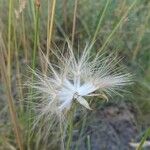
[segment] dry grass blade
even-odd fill
[[[16,140],[19,148],[21,150],[23,150],[23,145],[22,141],[21,134],[18,121],[16,112],[15,107],[13,102],[13,98],[11,93],[11,89],[10,86],[9,81],[6,70],[7,70],[6,67],[3,53],[2,48],[1,46],[0,51],[0,63],[1,73],[3,80],[6,90],[6,92],[8,103],[10,114],[11,119],[14,127],[14,131],[16,136]],[[2,42],[2,40],[0,37],[0,41]],[[3,45],[3,43],[0,44]]]
[[[51,7],[51,11],[49,16],[51,17],[49,18],[48,19],[48,27],[47,32],[48,34],[47,37],[48,35],[47,40],[47,52],[46,57],[49,58],[50,48],[51,48],[52,36],[54,21],[55,10],[56,4],[56,0],[52,0],[51,4],[52,6]],[[48,64],[46,62],[45,67],[45,73],[46,73],[48,68]]]

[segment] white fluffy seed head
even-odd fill
[[[107,99],[107,95],[110,95],[116,92],[121,89],[124,85],[130,84],[131,75],[129,73],[125,73],[123,68],[119,67],[118,60],[113,54],[105,57],[105,56],[98,53],[94,58],[92,55],[91,47],[87,45],[80,56],[80,57],[76,58],[70,45],[68,48],[67,55],[64,56],[62,53],[58,53],[54,52],[57,59],[58,64],[53,64],[46,59],[44,60],[48,63],[50,74],[48,75],[43,75],[34,71],[34,75],[35,75],[37,79],[35,83],[33,83],[32,88],[34,88],[36,92],[39,96],[40,100],[37,104],[40,109],[40,116],[49,115],[47,116],[54,114],[58,115],[62,114],[70,109],[72,105],[75,101],[80,104],[87,109],[91,109],[91,108],[85,97],[92,96],[102,96]]]

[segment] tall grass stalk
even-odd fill
[[[62,116],[60,114],[59,119],[60,119],[59,122],[60,133],[61,143],[61,150],[65,150],[64,137],[65,133],[64,135],[64,128],[62,122]]]
[[[22,12],[21,17],[22,30],[23,44],[24,52],[26,63],[28,63],[28,56],[27,43],[26,38],[25,25],[24,16],[24,12],[23,14]]]
[[[50,50],[52,41],[52,37],[54,22],[55,9],[56,5],[56,0],[52,0],[51,3],[51,10],[50,15],[48,10],[48,17],[47,32],[47,50],[46,54],[47,60],[49,58]],[[46,74],[48,68],[48,64],[46,61],[45,66],[45,72]]]
[[[40,15],[39,17],[40,11],[40,5],[37,4],[36,7],[36,12],[35,25],[34,30],[35,28],[34,35],[34,44],[32,58],[32,70],[35,70],[36,56],[37,51],[38,47],[39,32],[39,21]],[[34,79],[34,74],[32,72],[32,83]],[[31,93],[30,92],[31,96],[32,97],[32,93],[33,95],[32,91],[33,92],[31,88]],[[31,102],[32,100],[32,99],[31,97]]]
[[[90,136],[88,134],[87,139],[87,146],[88,148],[86,149],[91,150],[91,145],[90,140]]]
[[[37,0],[39,2],[34,3],[36,4],[36,14],[35,23],[34,30],[35,28],[34,35],[34,44],[32,58],[32,70],[35,70],[36,56],[37,49],[38,47],[39,31],[39,21],[40,15],[39,17],[40,11],[40,5],[39,1]],[[29,132],[28,130],[28,149],[30,149],[30,145],[31,137],[30,138],[31,134],[31,120],[29,119],[28,128]],[[30,119],[31,117],[31,112],[32,114],[31,109],[32,106],[31,106],[33,98],[33,90],[31,87],[30,91],[30,95],[31,97],[30,101],[31,101],[28,107],[29,113],[29,117]],[[33,82],[34,78],[34,73],[32,73],[31,82]]]
[[[134,0],[134,1],[127,10],[125,14],[124,14],[120,20],[114,28],[106,40],[103,44],[101,48],[98,49],[98,54],[104,50],[104,49],[107,45],[108,44],[110,43],[112,37],[120,26],[125,18],[126,18],[131,9],[134,7],[137,1],[138,0]]]
[[[33,0],[28,1],[30,2],[30,6],[31,12],[33,19],[34,24],[36,19],[35,8],[35,4],[34,3],[36,0],[35,1]]]
[[[68,134],[67,132],[68,136],[66,148],[66,150],[70,150],[71,148],[72,139],[73,129],[73,124],[74,114],[76,109],[74,105],[73,108],[70,114],[69,113],[68,124]]]
[[[80,142],[81,137],[82,138],[84,130],[86,124],[87,118],[87,112],[85,112],[85,117],[84,115],[83,120],[80,132],[78,140],[76,144],[75,150],[78,150],[79,148],[78,149]]]
[[[22,85],[21,76],[20,68],[19,61],[18,51],[17,38],[16,33],[16,29],[14,26],[14,44],[15,52],[16,64],[17,78],[17,85],[18,83],[17,87],[19,85],[18,89],[19,93],[18,91],[19,97],[19,106],[22,113],[23,111],[23,93],[21,85]]]
[[[77,10],[78,0],[75,0],[74,8],[73,19],[72,33],[72,37],[71,42],[72,42],[72,46],[73,48],[75,35],[76,22]]]
[[[24,149],[23,146],[22,138],[20,129],[18,120],[16,111],[12,94],[10,86],[9,79],[8,75],[6,71],[7,70],[6,67],[4,57],[2,47],[0,50],[0,63],[1,73],[3,80],[6,90],[7,99],[11,119],[14,129],[14,132],[16,137],[16,141],[20,150],[23,150]],[[1,38],[0,40],[2,40]]]
[[[148,15],[147,13],[145,20],[143,25],[142,23],[141,29],[140,29],[138,38],[136,46],[134,50],[133,51],[132,61],[134,61],[136,58],[139,52],[141,44],[141,42],[144,36],[146,29],[145,31],[147,24],[148,26],[148,22],[150,17],[150,11],[148,11]],[[149,4],[148,6],[150,6]]]
[[[10,88],[11,86],[11,43],[12,29],[12,18],[13,10],[12,12],[13,7],[12,9],[13,1],[14,0],[9,0],[9,7],[8,22],[8,52],[7,63],[7,67],[8,81]]]
[[[105,16],[106,11],[108,7],[111,0],[107,0],[105,7],[103,10],[103,11],[98,22],[94,35],[91,41],[92,44],[95,42],[97,35],[100,31],[101,24]]]
[[[19,6],[17,11],[15,8],[15,16],[17,20],[19,23],[18,23],[20,26],[21,42],[22,44],[25,57],[25,60],[27,64],[28,58],[28,53],[26,45],[27,45],[26,36],[25,31],[25,27],[26,23],[25,25],[24,14],[24,9],[25,9],[27,4],[27,0],[19,0]],[[14,27],[15,29],[15,26]]]
[[[63,0],[63,12],[64,24],[65,32],[67,32],[67,0]]]
[[[138,150],[142,150],[142,148],[144,144],[144,142],[148,139],[146,138],[150,137],[150,128],[148,128],[143,137],[140,143],[140,145],[135,149]]]
[[[39,33],[39,16],[40,10],[39,12],[40,6],[39,5],[35,5],[38,6],[36,8],[36,12],[35,25],[34,30],[35,28],[34,35],[34,43],[33,52],[32,59],[33,57],[32,62],[32,69],[34,70],[35,69],[36,55],[37,50],[38,46],[38,41],[39,37],[38,39]],[[33,78],[33,73],[32,75],[32,80]]]

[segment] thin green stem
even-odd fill
[[[61,149],[64,150],[65,150],[64,141],[64,128],[62,124],[62,116],[60,114],[59,119],[60,119],[59,122],[60,131],[61,145]]]
[[[72,141],[73,125],[73,118],[74,120],[73,116],[74,118],[75,107],[76,106],[74,106],[71,113],[70,114],[68,121],[68,138],[66,148],[66,150],[70,150],[71,145]]]
[[[76,23],[77,9],[78,4],[78,0],[75,0],[74,9],[73,21],[72,32],[72,38],[71,40],[72,44],[72,48],[74,44],[75,33]]]
[[[14,42],[15,50],[16,64],[17,78],[17,84],[20,86],[18,87],[19,93],[18,91],[19,98],[20,102],[19,100],[19,105],[21,113],[23,113],[23,107],[24,109],[23,104],[23,93],[21,85],[21,81],[20,68],[19,62],[18,49],[17,40],[16,29],[14,25]]]
[[[7,67],[8,81],[10,88],[11,86],[11,41],[12,29],[11,25],[12,27],[12,8],[13,0],[9,0],[9,9],[8,24],[8,52]]]
[[[36,12],[35,25],[34,40],[34,44],[32,58],[32,70],[35,70],[36,54],[38,46],[39,32],[39,17],[40,19],[39,14],[39,7],[36,7]],[[29,115],[29,119],[31,116],[31,112],[32,114],[31,110],[31,106],[33,99],[33,90],[31,86],[30,92],[31,100],[30,98],[31,104],[30,103],[28,107]],[[28,127],[29,127],[28,138],[28,149],[30,149],[30,143],[31,139],[30,134],[31,136],[30,132],[31,134],[31,128],[30,130],[31,126],[31,120],[29,120]],[[34,74],[33,72],[31,77],[32,81],[30,82],[33,82],[34,78]]]
[[[23,44],[24,52],[26,63],[28,63],[28,53],[26,45],[26,37],[25,26],[24,15],[22,12],[21,16],[21,20],[22,30],[23,40]]]
[[[107,9],[111,0],[107,0],[105,7],[103,10],[102,14],[100,18],[97,26],[93,37],[91,41],[91,45],[92,44],[94,43],[97,36],[100,31],[101,27],[101,24],[103,20]]]
[[[39,8],[37,8],[36,11],[36,18],[35,29],[34,42],[33,54],[32,57],[33,55],[32,67],[33,71],[35,68],[36,56],[36,52],[38,47],[38,43],[39,29]],[[33,75],[32,73],[32,80],[34,76]]]
[[[147,15],[146,15],[144,23],[140,28],[140,30],[137,42],[135,49],[133,51],[132,61],[134,61],[136,58],[139,52],[141,44],[141,42],[143,38],[146,31],[146,26],[148,25],[150,16],[150,11],[148,11]],[[150,7],[150,4],[149,5]]]
[[[104,50],[104,48],[108,45],[111,40],[112,37],[118,28],[119,28],[123,21],[126,17],[131,9],[133,8],[137,1],[138,0],[135,0],[130,6],[126,12],[122,17],[115,27],[114,28],[104,43],[100,49],[98,49],[98,51],[97,56],[98,56],[100,52]]]
[[[51,5],[51,11],[49,15],[48,13],[48,17],[47,32],[47,55],[46,53],[47,60],[49,58],[50,50],[52,42],[52,37],[54,22],[55,13],[56,5],[56,0],[52,0]],[[45,75],[47,73],[48,65],[48,64],[46,61],[45,68]],[[48,12],[49,14],[49,9]]]
[[[87,112],[85,112],[84,118],[82,124],[82,125],[79,136],[75,149],[75,150],[79,150],[78,149],[80,143],[80,140],[83,134],[85,125],[87,120]]]
[[[67,0],[63,0],[63,16],[64,22],[65,32],[67,32]]]
[[[34,24],[36,21],[35,22],[36,18],[35,9],[34,0],[30,0],[30,5],[31,11],[33,18]]]
[[[91,150],[91,145],[90,140],[90,136],[88,134],[87,139],[87,144],[88,148],[86,149]]]
[[[136,150],[142,150],[142,147],[147,138],[150,137],[150,128],[148,128],[146,132],[145,133],[145,134],[142,139],[139,146],[138,146]]]

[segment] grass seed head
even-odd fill
[[[41,73],[33,72],[37,78],[36,82],[32,86],[36,91],[37,95],[40,95],[40,102],[38,102],[38,108],[40,108],[40,116],[49,115],[55,114],[59,116],[70,109],[72,105],[75,101],[80,104],[87,109],[92,110],[86,98],[92,96],[99,96],[108,99],[107,95],[111,95],[113,93],[117,93],[123,86],[131,83],[130,81],[131,75],[128,73],[123,73],[124,68],[118,67],[118,59],[111,54],[111,55],[105,57],[105,56],[98,53],[96,57],[92,57],[91,46],[87,45],[83,51],[83,53],[77,58],[73,52],[71,46],[68,46],[68,53],[66,57],[62,53],[58,54],[54,52],[59,62],[58,64],[53,64],[45,58],[45,62],[46,60],[49,66],[50,75],[42,75]]]

